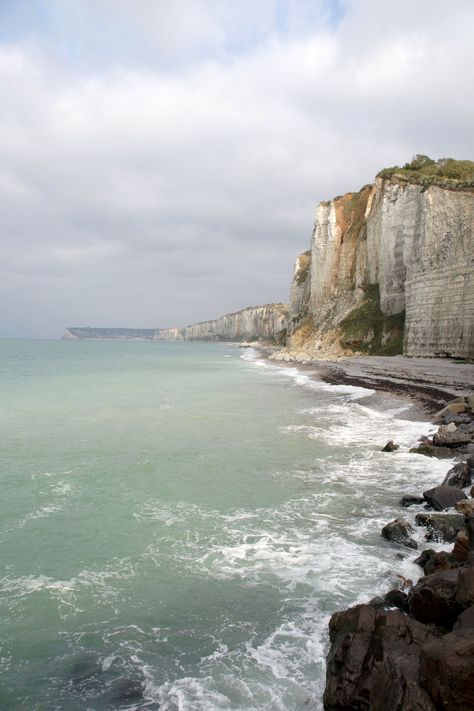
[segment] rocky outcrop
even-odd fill
[[[246,308],[237,312],[225,315],[217,319],[198,323],[187,327],[184,331],[184,340],[189,341],[253,341],[260,340],[283,343],[285,338],[288,314],[288,306],[284,304],[269,304],[262,306]]]
[[[377,177],[373,185],[320,204],[317,209],[310,253],[310,263],[298,256],[291,288],[288,347],[290,355],[301,358],[358,353],[377,353],[390,355],[399,352],[411,356],[450,356],[474,358],[474,193],[470,184],[428,184],[423,180],[408,180],[402,175],[395,174],[388,177]]]

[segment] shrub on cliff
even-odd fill
[[[474,188],[474,161],[466,160],[458,160],[451,158],[441,158],[436,161],[425,155],[414,155],[411,161],[402,167],[394,166],[384,169],[378,173],[378,177],[393,179],[398,179],[427,186],[432,185],[454,189],[465,189]]]

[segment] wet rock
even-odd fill
[[[474,472],[474,461],[470,459],[464,462],[460,462],[453,466],[448,472],[443,482],[443,485],[452,486],[462,489],[471,485]]]
[[[466,499],[468,500],[463,500],[456,503],[455,508],[459,511],[466,516],[471,515],[469,514],[474,514],[474,499]]]
[[[384,595],[384,601],[391,607],[395,607],[399,609],[404,612],[408,612],[409,608],[408,603],[408,595],[404,592],[397,589],[393,589]]]
[[[425,537],[427,541],[448,542],[454,542],[457,532],[461,530],[466,530],[464,518],[461,514],[429,513],[418,513],[415,518],[415,522],[417,526],[422,526],[427,528],[427,532]]]
[[[459,569],[440,571],[422,578],[415,586],[409,596],[408,602],[411,615],[420,622],[427,624],[433,623],[438,626],[448,630],[452,629],[458,615],[462,611],[462,607],[458,602],[456,598],[458,582]]]
[[[398,611],[379,611],[367,605],[360,605],[332,615],[329,627],[331,646],[327,661],[326,689],[324,696],[324,708],[328,711],[345,711],[367,709],[391,709],[410,709],[407,705],[399,704],[417,693],[412,689],[418,685],[419,656],[423,644],[435,638],[433,630]],[[379,705],[382,685],[386,701],[397,705]],[[426,710],[433,708],[427,705]]]
[[[459,569],[459,573],[456,596],[456,600],[464,609],[474,604],[474,568],[470,566],[468,567],[463,567]]]
[[[414,562],[418,564],[424,571],[425,575],[429,575],[442,570],[449,570],[454,567],[458,567],[460,563],[452,557],[449,553],[442,551],[437,552],[432,549],[426,549],[421,554]]]
[[[402,518],[398,518],[383,527],[381,534],[384,538],[388,540],[410,548],[415,549],[418,547],[416,541],[409,535],[415,531],[409,522]]]
[[[417,505],[425,503],[424,502],[424,498],[419,496],[408,495],[404,495],[400,501],[399,504],[404,507],[409,507],[413,505]]]
[[[433,445],[438,446],[452,448],[461,447],[470,443],[471,441],[471,436],[467,433],[463,432],[456,428],[455,423],[451,423],[448,425],[441,425],[438,430],[438,432],[433,435]]]
[[[470,628],[474,627],[474,605],[471,605],[459,615],[453,629],[455,630],[461,627],[466,628]]]
[[[423,687],[430,695],[438,708],[448,711],[471,711],[474,707],[474,637],[472,627],[457,626],[452,632],[437,639],[430,640],[423,646],[420,656],[420,680]]]
[[[393,440],[389,440],[386,444],[382,449],[381,451],[384,452],[391,452],[395,451],[399,449],[399,445],[395,443],[394,442]]]
[[[469,540],[467,534],[465,530],[457,532],[452,554],[452,557],[457,561],[462,563],[466,561],[468,556],[469,550]]]
[[[428,504],[433,508],[438,511],[454,507],[457,502],[463,499],[467,499],[466,494],[459,488],[451,486],[439,486],[423,492],[423,495]]]
[[[441,458],[452,458],[453,456],[451,449],[444,447],[439,447],[427,442],[424,442],[419,445],[409,450],[410,453],[419,454],[432,457]]]

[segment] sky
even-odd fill
[[[399,0],[395,3],[361,0],[0,0],[0,337],[59,337],[67,326],[106,326],[153,327],[183,326],[253,305],[287,300],[295,256],[309,247],[317,202],[363,187],[381,168],[407,162],[414,154],[473,159],[474,0]]]

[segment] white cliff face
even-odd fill
[[[153,337],[153,340],[164,341],[168,342],[183,341],[184,339],[184,329],[173,327],[171,328],[157,329]]]
[[[257,307],[251,307],[231,314],[227,314],[217,319],[188,326],[185,330],[185,340],[256,340],[260,339],[269,340],[278,340],[279,334],[287,328],[288,307],[284,304],[271,304]]]
[[[311,246],[310,293],[298,291],[294,281],[292,286],[289,347],[293,342],[313,355],[334,355],[342,352],[342,330],[361,304],[367,303],[367,293],[375,294],[374,288],[379,290],[380,302],[376,306],[382,320],[406,311],[404,353],[410,356],[435,356],[444,355],[474,358],[474,192],[433,186],[428,187],[378,177],[373,187],[320,204],[317,211]],[[309,311],[313,326],[305,331],[304,342],[292,329],[291,324],[298,324]],[[380,336],[382,345],[386,337],[382,332]]]

